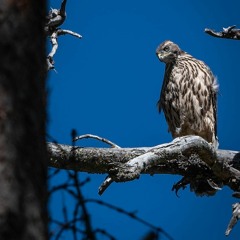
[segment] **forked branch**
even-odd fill
[[[74,170],[84,172],[109,174],[99,189],[100,195],[114,182],[121,182],[130,181],[138,178],[143,174],[175,174],[183,176],[183,179],[172,188],[177,191],[189,184],[192,191],[199,195],[214,195],[221,187],[225,185],[229,187],[235,192],[240,192],[240,153],[236,151],[224,150],[219,150],[215,151],[205,140],[197,136],[188,136],[177,138],[171,142],[153,147],[129,148],[120,148],[115,144],[104,138],[98,137],[94,135],[86,134],[75,139],[80,139],[92,137],[111,144],[115,148],[86,148],[64,145],[53,143],[48,143],[49,155],[49,166],[62,169]],[[239,208],[234,207],[233,212],[233,217],[226,232],[228,235],[238,218]]]
[[[186,137],[177,138],[173,141],[169,143],[159,145],[154,147],[126,148],[91,148],[75,147],[53,143],[48,144],[50,157],[49,166],[57,168],[93,173],[107,173],[116,182],[121,182],[133,180],[137,178],[142,174],[176,174],[187,177],[190,179],[196,176],[205,178],[221,184],[229,186],[233,191],[239,191],[240,177],[240,153],[236,151],[224,150],[219,150],[215,151],[205,140],[197,136],[184,136]],[[74,160],[72,157],[74,152]],[[100,137],[98,139],[105,139]]]
[[[50,10],[48,15],[46,18],[46,23],[45,30],[46,34],[50,39],[50,43],[51,41],[52,48],[50,52],[47,57],[47,69],[49,70],[54,69],[54,60],[53,58],[58,48],[58,38],[59,36],[68,34],[78,38],[82,38],[82,36],[81,35],[77,33],[72,31],[59,28],[64,22],[66,18],[66,6],[67,0],[63,0],[60,9],[52,9]]]
[[[236,26],[234,25],[232,26],[230,26],[226,28],[223,28],[223,31],[219,32],[217,32],[213,30],[207,28],[206,27],[205,32],[208,34],[215,37],[228,39],[239,40],[240,40],[240,29],[236,29]]]

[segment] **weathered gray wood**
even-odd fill
[[[232,217],[229,223],[226,231],[225,234],[227,236],[229,235],[233,228],[236,224],[238,220],[240,217],[240,203],[236,203],[232,205]]]
[[[236,29],[236,26],[234,25],[232,26],[230,26],[226,28],[223,28],[223,31],[219,32],[217,32],[211,29],[206,28],[205,31],[208,34],[214,37],[221,38],[237,40],[240,40],[240,29]]]
[[[188,136],[179,138],[167,144],[162,144],[154,147],[126,148],[89,148],[73,147],[66,145],[48,143],[49,153],[49,166],[57,168],[93,173],[105,173],[110,174],[114,181],[128,181],[137,178],[142,174],[177,174],[194,179],[194,176],[205,178],[207,177],[224,185],[227,185],[235,191],[239,191],[240,175],[240,165],[239,152],[227,150],[219,150],[215,151],[206,141],[199,137],[195,136]]]
[[[171,142],[153,147],[129,148],[84,148],[52,143],[48,143],[49,155],[49,166],[57,168],[93,173],[107,173],[108,176],[99,188],[99,194],[101,194],[110,186],[112,182],[121,182],[133,180],[140,177],[141,174],[177,174],[183,176],[182,180],[173,186],[173,190],[177,191],[189,184],[191,191],[193,191],[198,195],[213,195],[224,185],[229,186],[234,192],[240,192],[240,152],[228,150],[219,150],[215,151],[214,148],[203,139],[197,136],[187,136],[178,138]],[[228,235],[237,221],[239,214],[239,207],[237,209],[233,207],[233,215],[227,228],[226,235]],[[240,206],[237,202],[234,206]],[[236,197],[239,194],[235,193]]]

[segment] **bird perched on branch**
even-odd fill
[[[157,47],[156,54],[160,61],[166,63],[165,73],[159,100],[158,105],[159,113],[163,109],[168,126],[173,138],[189,135],[197,135],[203,138],[217,149],[218,143],[216,135],[217,131],[216,130],[216,110],[218,85],[216,79],[208,66],[203,62],[193,57],[180,49],[178,45],[170,41],[165,41]]]

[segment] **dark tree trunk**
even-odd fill
[[[45,56],[45,41],[44,30],[45,8],[45,0],[0,0],[0,239],[16,240],[27,239],[47,239],[47,210],[46,206],[47,198],[47,186],[46,181],[47,169],[45,137],[45,120],[46,116],[45,107],[46,103],[45,98],[45,79],[46,75]]]

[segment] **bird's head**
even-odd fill
[[[178,45],[168,40],[162,43],[157,47],[156,52],[157,56],[161,62],[168,63],[174,62],[176,60],[177,56],[181,54],[183,52],[178,46]]]

